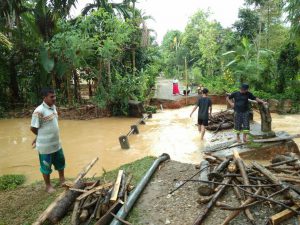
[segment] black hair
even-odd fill
[[[54,94],[55,93],[54,89],[47,87],[46,88],[42,88],[41,93],[42,97],[47,97],[49,93]]]
[[[202,91],[203,94],[208,94],[209,90],[206,88],[205,87]]]
[[[249,85],[246,83],[244,83],[241,85],[241,89],[246,90],[248,90],[249,89]]]

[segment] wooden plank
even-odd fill
[[[292,211],[288,209],[287,209],[285,210],[284,210],[270,217],[270,221],[272,225],[277,225],[284,221],[285,220],[290,218],[295,215],[295,212]],[[296,205],[295,204],[292,208],[295,210],[298,210],[300,207],[300,206]]]
[[[95,188],[84,193],[78,197],[77,198],[76,200],[80,201],[81,200],[85,198],[91,194],[92,194],[97,191],[108,188],[113,185],[111,184],[113,183],[107,183],[102,185],[101,185],[97,187],[95,187]]]
[[[253,140],[253,142],[257,143],[261,143],[274,142],[283,141],[290,140],[296,138],[300,138],[300,134],[295,134],[297,135],[293,135],[285,137],[277,137],[265,139],[261,139]]]
[[[116,201],[118,197],[118,193],[120,188],[121,180],[124,172],[123,170],[119,170],[118,175],[116,181],[114,185],[113,191],[110,199],[112,201]]]

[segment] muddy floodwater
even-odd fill
[[[106,118],[87,121],[59,120],[62,144],[65,154],[67,167],[66,172],[67,177],[75,177],[80,170],[95,157],[99,157],[99,161],[89,174],[91,176],[95,174],[98,176],[105,170],[109,170],[114,169],[125,163],[131,162],[146,156],[157,156],[163,153],[168,153],[173,160],[189,163],[199,163],[202,156],[202,150],[208,141],[201,142],[197,129],[195,125],[197,118],[197,113],[194,114],[193,118],[188,118],[193,106],[188,107],[176,110],[165,110],[153,115],[153,118],[147,121],[145,125],[139,126],[140,134],[131,136],[129,140],[131,147],[129,150],[122,150],[119,144],[118,137],[127,133],[131,125],[136,123],[138,119],[130,118]],[[25,174],[28,182],[33,182],[37,180],[42,180],[39,171],[38,156],[37,151],[31,148],[31,143],[34,137],[29,130],[30,123],[30,119],[8,119],[6,120],[0,120],[0,175],[7,174]],[[300,133],[300,115],[281,115],[273,114],[273,127],[275,131],[283,130],[293,134]],[[213,106],[213,111],[219,111],[227,106]],[[254,120],[259,121],[259,117],[257,114]],[[207,139],[211,138],[213,134],[208,134]],[[53,173],[53,177],[57,177],[57,173]],[[300,139],[295,141],[300,145]]]

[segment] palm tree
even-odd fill
[[[13,48],[12,47],[12,44],[9,40],[4,34],[0,32],[0,44],[9,49]]]
[[[125,0],[121,3],[109,3],[108,0],[96,0],[92,3],[90,3],[85,6],[82,11],[82,15],[86,15],[92,11],[93,11],[96,9],[102,8],[104,9],[111,14],[116,15],[120,15],[125,19],[130,17],[129,7],[130,9],[130,3],[132,0]],[[135,2],[135,0],[133,0],[133,2]],[[133,5],[134,8],[134,3]]]

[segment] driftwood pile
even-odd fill
[[[234,111],[232,110],[226,110],[224,111],[213,113],[209,121],[207,129],[215,132],[216,133],[221,130],[234,128],[233,127],[234,125]]]
[[[134,188],[130,184],[132,178],[131,174],[127,176],[123,170],[119,170],[115,183],[102,183],[98,180],[91,182],[84,182],[82,179],[95,164],[99,160],[96,158],[82,170],[72,185],[67,185],[65,191],[56,199],[55,199],[41,215],[33,225],[42,225],[46,220],[54,224],[58,223],[68,212],[72,211],[71,224],[74,225],[87,225],[91,224],[100,225],[105,225],[110,223],[114,217],[118,219],[126,224],[127,222],[117,218],[115,214],[122,206],[127,199],[128,192]]]
[[[290,218],[295,215],[300,215],[300,183],[300,161],[297,154],[289,153],[285,155],[278,155],[272,160],[272,164],[264,166],[254,160],[248,167],[243,161],[235,149],[233,156],[225,159],[213,156],[206,155],[200,165],[200,169],[198,173],[199,178],[186,180],[199,183],[198,188],[198,192],[201,196],[197,202],[200,204],[206,204],[205,208],[197,218],[193,225],[198,225],[202,224],[214,206],[230,212],[221,225],[228,224],[241,213],[244,213],[251,224],[257,224],[255,217],[251,211],[252,207],[259,204],[264,204],[261,206],[269,207],[273,205],[281,206],[283,211],[267,218],[265,224],[279,224],[283,221]],[[236,198],[240,203],[238,207],[219,201],[220,197],[231,188],[235,194]]]

